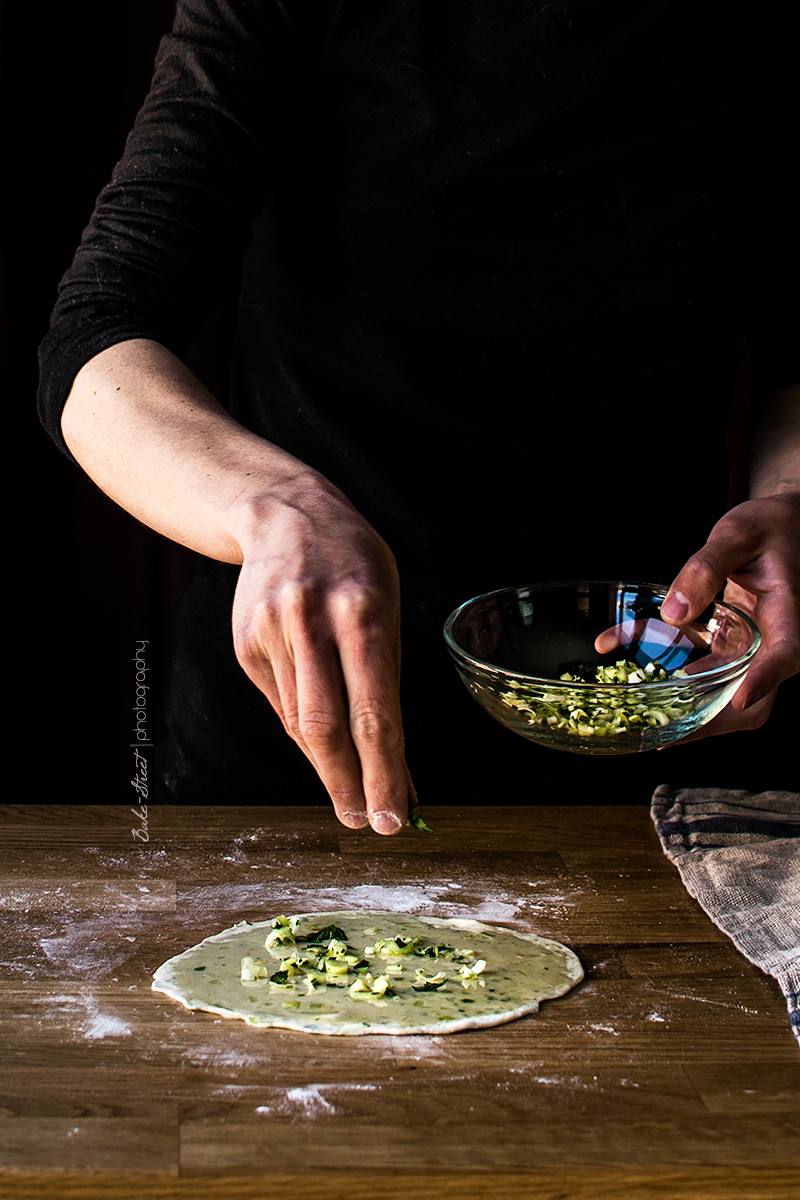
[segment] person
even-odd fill
[[[169,738],[160,763],[165,795],[174,801],[287,801],[311,786],[296,757],[299,746],[345,825],[392,833],[403,826],[418,774],[466,791],[511,749],[460,689],[440,644],[443,617],[470,594],[536,578],[673,578],[663,615],[678,626],[698,614],[720,589],[758,620],[764,644],[731,705],[703,734],[755,727],[765,720],[779,684],[800,669],[800,401],[794,273],[798,247],[789,180],[791,95],[784,8],[772,5],[753,26],[714,0],[693,5],[689,32],[678,5],[599,6],[592,0],[553,3],[401,0],[180,0],[172,32],[162,40],[151,91],[64,281],[41,355],[40,415],[54,440],[112,498],[147,525],[202,555],[178,612]],[[756,371],[749,498],[727,510],[725,416],[745,330]],[[237,314],[228,395],[215,399],[185,365],[186,350],[221,297],[234,295]]]

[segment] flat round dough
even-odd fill
[[[541,1001],[563,995],[584,977],[577,955],[560,943],[530,934],[514,932],[467,919],[445,919],[378,911],[351,911],[302,914],[289,918],[296,942],[264,946],[279,921],[242,922],[211,937],[163,964],[155,973],[152,987],[188,1007],[246,1021],[251,1025],[285,1028],[324,1035],[409,1034],[440,1034],[501,1024],[537,1011]],[[347,951],[359,961],[344,974],[333,975],[303,968],[320,953],[305,948],[316,941],[331,945],[319,932],[335,925],[346,934]],[[267,977],[242,983],[242,958],[264,961]],[[399,939],[415,946],[415,953],[391,953],[380,940]],[[297,974],[285,979],[281,967],[294,953],[301,963]],[[379,995],[381,978],[389,983],[389,994]],[[353,993],[352,986],[360,979],[366,991]],[[281,983],[272,982],[268,976],[278,973]]]

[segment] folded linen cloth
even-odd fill
[[[757,794],[719,789],[681,789],[673,795],[665,784],[652,795],[651,814],[664,851],[677,867],[686,888],[712,920],[750,961],[775,978],[786,996],[792,1030],[800,1043],[800,794],[774,791]]]

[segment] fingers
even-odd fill
[[[399,624],[396,610],[380,589],[346,587],[326,594],[320,589],[285,585],[268,599],[249,603],[250,582],[243,567],[234,608],[234,641],[238,660],[252,682],[266,695],[287,731],[313,765],[330,796],[338,819],[349,828],[370,826],[381,834],[395,833],[406,823],[410,786],[404,755],[399,696]]]
[[[621,626],[615,626],[600,633],[596,638],[594,644],[594,649],[600,654],[608,653],[624,645]]]
[[[661,614],[664,620],[673,625],[680,625],[695,619],[714,599],[729,577],[746,566],[752,558],[758,555],[762,541],[762,532],[757,523],[738,520],[734,515],[728,514],[715,525],[705,546],[690,558],[673,581],[661,608]]]
[[[751,613],[758,623],[762,636],[761,646],[732,702],[734,708],[740,711],[748,709],[775,691],[781,682],[800,670],[800,630],[795,612],[782,593],[764,593],[759,598],[756,612],[752,599],[743,601],[737,596],[729,596],[730,589],[726,589],[726,600]]]
[[[291,734],[306,747],[331,798],[338,818],[349,827],[362,827],[368,823],[380,834],[396,833],[406,822],[409,792],[398,690],[398,640],[394,631],[387,628],[379,599],[365,592],[331,598],[331,629],[322,638],[310,636],[307,626],[295,629],[293,639],[297,705],[295,720],[289,722]]]
[[[293,632],[291,655],[282,656],[280,688],[285,715],[284,727],[311,761],[331,798],[337,818],[348,827],[359,828],[369,824],[357,752],[349,735],[345,689],[332,644],[326,639],[320,644],[302,628]]]
[[[604,654],[619,649],[628,650],[640,642],[647,641],[649,653],[653,656],[659,656],[680,647],[688,651],[695,647],[705,647],[705,640],[692,628],[677,632],[660,621],[652,619],[628,621],[602,631],[594,640],[594,649],[599,653]]]
[[[724,584],[727,575],[717,558],[704,550],[690,558],[673,582],[661,607],[661,616],[669,624],[680,626],[696,618],[713,600]]]
[[[758,729],[766,722],[777,694],[777,690],[764,697],[749,707],[745,713],[734,706],[740,690],[735,695],[732,703],[705,725],[672,745],[680,746],[712,736]],[[668,751],[672,746],[661,748]]]
[[[339,657],[347,691],[350,735],[360,763],[362,784],[370,826],[380,833],[396,833],[406,822],[409,798],[409,779],[405,762],[398,687],[399,677],[399,639],[390,635],[373,616],[369,605],[361,596],[357,601],[342,605],[337,615]]]

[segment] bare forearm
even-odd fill
[[[205,555],[226,562],[241,564],[254,519],[266,513],[275,494],[290,494],[311,482],[324,482],[301,462],[239,425],[179,360],[157,343],[138,339],[114,345],[94,358],[78,373],[63,413],[62,428],[67,445],[79,463],[104,492],[149,527]]]
[[[237,424],[168,350],[142,339],[119,344],[97,356],[78,374],[61,422],[67,445],[87,472],[109,496],[152,528],[210,557],[241,565],[232,614],[233,647],[242,669],[269,700],[287,730],[316,768],[343,823],[359,828],[369,822],[379,833],[395,833],[405,820],[411,785],[404,757],[399,698],[399,585],[395,563],[389,548],[337,489],[311,468]]]
[[[800,493],[800,384],[774,394],[764,405],[754,432],[750,476],[750,494],[752,498],[760,498],[793,492]]]

